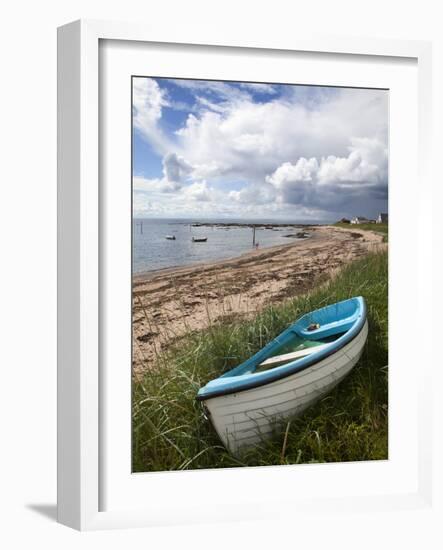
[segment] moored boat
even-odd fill
[[[167,235],[164,237],[168,240],[176,240],[176,239],[175,235]]]
[[[192,237],[192,242],[205,242],[207,241],[207,237]]]
[[[256,354],[240,365],[207,384],[198,391],[197,400],[202,401],[206,413],[223,443],[230,452],[237,455],[242,449],[256,445],[272,435],[278,425],[299,414],[333,389],[352,369],[360,358],[367,338],[368,330],[365,300],[361,297],[355,297],[311,312],[303,316]]]

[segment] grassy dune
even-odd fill
[[[368,231],[373,231],[384,234],[383,242],[388,242],[388,230],[389,226],[388,223],[373,223],[359,224],[355,225],[338,222],[333,225],[339,227],[350,230],[355,229],[363,230]]]
[[[207,330],[191,334],[173,345],[142,378],[133,384],[133,470],[137,472],[188,469],[383,459],[388,457],[388,335],[388,252],[376,252],[350,264],[333,279],[309,295],[287,300],[282,304],[268,308],[250,320],[227,321],[212,325]],[[246,452],[240,459],[232,457],[223,447],[209,422],[203,416],[200,405],[195,399],[198,389],[211,379],[232,368],[257,351],[301,315],[316,308],[357,295],[363,295],[368,305],[369,337],[362,358],[348,377],[327,396],[304,413],[276,431],[274,437],[259,448]]]

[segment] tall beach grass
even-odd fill
[[[367,231],[374,231],[383,234],[383,242],[388,242],[389,227],[389,223],[363,223],[354,225],[348,223],[336,222],[334,226],[343,228],[349,230],[355,229]]]
[[[137,472],[324,462],[355,461],[384,459],[388,457],[388,258],[387,251],[377,251],[351,263],[332,278],[307,295],[288,299],[282,304],[271,306],[247,319],[231,319],[210,324],[206,330],[192,333],[172,344],[144,374],[133,381],[133,471]],[[301,415],[275,430],[274,437],[258,448],[246,452],[239,458],[232,457],[224,448],[195,398],[199,388],[215,377],[237,365],[257,351],[305,312],[357,295],[365,297],[368,308],[369,334],[362,358],[348,377],[328,395]]]

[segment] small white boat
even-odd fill
[[[207,241],[207,237],[192,237],[192,242],[205,242]]]
[[[167,235],[164,237],[168,240],[176,240],[176,239],[175,235]]]
[[[256,354],[239,366],[207,384],[198,391],[197,399],[203,403],[205,413],[212,423],[220,439],[231,453],[238,454],[241,450],[258,444],[272,435],[276,428],[301,412],[331,391],[351,370],[361,357],[368,333],[365,303],[363,297],[356,297],[306,314]]]

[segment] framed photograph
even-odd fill
[[[334,507],[338,512],[430,507],[431,497],[430,377],[433,351],[422,336],[424,319],[432,318],[427,264],[431,250],[419,246],[432,193],[429,171],[430,115],[430,46],[426,43],[297,36],[279,41],[260,37],[228,41],[215,37],[161,36],[142,26],[82,20],[59,28],[58,83],[59,240],[58,495],[59,522],[80,529],[91,529],[277,517]]]

